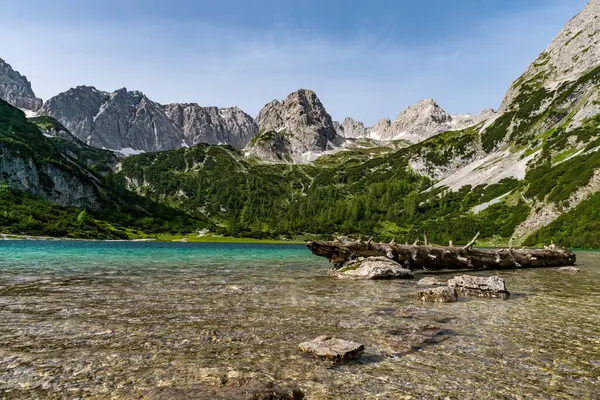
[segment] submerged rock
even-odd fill
[[[448,303],[457,301],[457,294],[454,288],[446,287],[436,288],[423,290],[418,293],[418,295],[421,301],[429,302],[442,303]]]
[[[460,295],[468,296],[505,298],[509,297],[510,293],[507,289],[504,279],[497,276],[485,277],[464,275],[462,276],[458,276],[448,281],[448,287],[455,290]]]
[[[252,384],[240,387],[221,387],[198,385],[183,388],[171,387],[157,388],[152,390],[141,397],[142,399],[155,400],[187,399],[206,400],[301,400],[305,398],[304,393],[298,389],[283,388],[268,382],[267,384]]]
[[[560,267],[562,268],[558,268],[557,271],[562,272],[576,273],[580,272],[580,269],[575,267]]]
[[[359,359],[364,350],[364,345],[354,342],[341,339],[332,338],[325,335],[324,336],[320,336],[311,341],[302,343],[299,346],[299,350],[326,359],[338,362],[349,361]]]
[[[443,286],[447,284],[446,282],[441,281],[434,277],[425,277],[418,282],[417,285],[422,286]]]
[[[421,326],[404,326],[387,332],[392,336],[389,341],[390,350],[393,350],[392,356],[400,356],[405,353],[419,350],[429,345],[433,345],[444,341],[455,334],[452,331],[441,327],[430,325],[425,325]]]
[[[341,279],[355,279],[378,280],[403,279],[414,279],[414,274],[409,270],[404,268],[399,264],[385,257],[370,257],[368,258],[355,260],[348,263],[342,268],[338,270],[329,271],[331,276]]]

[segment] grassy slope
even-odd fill
[[[152,198],[210,218],[213,222],[212,230],[223,234],[259,238],[295,237],[299,235],[328,238],[338,234],[353,235],[368,235],[383,240],[412,241],[426,231],[432,241],[445,242],[452,240],[465,243],[480,229],[488,237],[499,235],[509,236],[517,223],[527,215],[528,208],[518,202],[511,206],[503,204],[493,206],[478,215],[467,213],[473,206],[491,200],[516,186],[516,181],[507,181],[490,187],[466,188],[458,193],[424,192],[433,182],[410,171],[408,161],[417,151],[435,159],[443,157],[444,152],[461,150],[468,151],[465,141],[455,140],[456,132],[439,137],[444,144],[431,140],[417,146],[357,163],[354,159],[346,160],[347,154],[329,156],[326,164],[321,163],[319,167],[308,165],[262,165],[249,162],[234,150],[225,146],[198,146],[194,148],[135,156],[123,160],[120,177],[134,183],[136,191]]]

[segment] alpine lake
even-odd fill
[[[425,304],[416,297],[418,279],[427,275],[446,280],[458,273],[418,273],[415,281],[348,281],[331,279],[327,274],[330,265],[300,245],[273,245],[229,243],[152,243],[48,241],[0,241],[0,397],[6,399],[61,398],[142,398],[157,388],[185,389],[201,386],[234,387],[253,382],[267,382],[300,389],[311,399],[600,399],[600,252],[577,252],[578,273],[559,273],[556,268],[475,272],[471,275],[498,275],[505,279],[511,295],[507,300],[471,298],[448,304]],[[338,364],[308,356],[298,350],[298,345],[323,334],[365,344],[365,352],[358,361]],[[440,333],[426,340],[419,340],[419,333],[433,327]]]

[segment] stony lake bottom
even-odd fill
[[[506,279],[511,295],[510,299],[465,299],[453,304],[422,304],[416,297],[416,281],[340,281],[327,277],[328,262],[311,254],[304,246],[276,245],[97,242],[52,242],[0,241],[0,397],[8,399],[45,398],[140,398],[156,387],[186,388],[196,385],[234,386],[250,381],[271,382],[303,390],[309,399],[530,399],[600,399],[600,252],[578,252],[578,274],[560,273],[553,269],[476,272],[480,275],[498,275]],[[359,362],[338,365],[299,353],[297,344],[324,334],[364,343],[366,350]],[[418,344],[411,333],[428,326],[443,329],[443,336]],[[439,278],[449,278],[457,273],[437,273]]]

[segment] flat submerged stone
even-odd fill
[[[250,385],[239,387],[218,387],[201,385],[179,388],[181,387],[171,387],[157,388],[150,391],[141,397],[141,399],[154,400],[185,400],[189,399],[202,400],[301,400],[305,398],[304,393],[298,389],[283,388],[273,384],[250,384]]]
[[[418,293],[420,300],[425,302],[444,303],[449,303],[457,301],[457,294],[455,288],[445,287],[438,287],[440,288],[435,288],[423,290]]]
[[[463,296],[507,298],[511,295],[507,288],[504,279],[497,276],[486,277],[476,276],[465,275],[461,276],[456,276],[448,281],[448,287],[456,290],[457,294]]]
[[[576,273],[580,272],[580,269],[575,267],[560,267],[562,268],[558,268],[557,271],[560,272]]]
[[[425,277],[417,282],[417,285],[422,286],[443,286],[447,285],[447,283],[439,280],[437,278],[433,277]]]
[[[349,361],[359,359],[364,350],[364,345],[354,342],[346,340],[334,338],[324,335],[325,336],[320,336],[311,341],[302,343],[299,346],[299,350],[326,359],[339,362]]]

